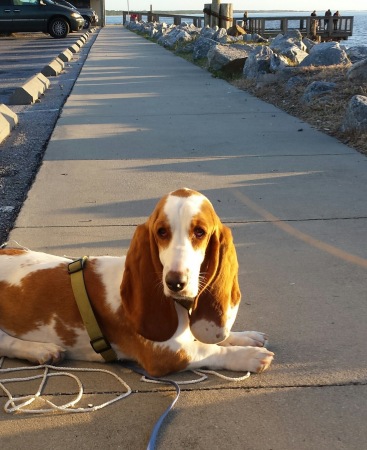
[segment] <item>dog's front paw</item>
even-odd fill
[[[225,351],[228,358],[226,363],[223,367],[230,370],[246,372],[260,373],[266,370],[270,365],[274,357],[274,353],[263,347],[250,347],[252,346],[242,347],[239,346],[235,347],[226,347]]]
[[[261,332],[255,331],[246,331],[242,333],[248,339],[252,341],[253,342],[246,345],[248,345],[256,347],[265,347],[267,344],[269,339],[267,334]]]
[[[244,331],[242,332],[231,332],[228,338],[223,342],[219,345],[247,346],[256,347],[265,347],[268,341],[268,336],[264,333],[259,332],[255,331]]]
[[[264,348],[252,347],[254,348],[249,348],[248,371],[256,373],[260,373],[266,370],[270,365],[274,357],[274,353]]]
[[[61,362],[64,358],[65,353],[65,349],[55,344],[49,343],[32,343],[31,355],[29,359],[32,362],[38,364],[57,364]]]

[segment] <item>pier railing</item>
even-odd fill
[[[138,20],[145,20],[149,22],[160,22],[162,18],[173,18],[173,23],[178,26],[182,21],[186,21],[194,24],[196,27],[201,28],[204,26],[204,16],[182,15],[173,14],[162,12],[159,13],[147,11],[146,12],[136,11],[123,11],[123,23],[126,23],[126,15],[136,15]]]
[[[233,18],[233,25],[237,24],[242,25],[248,33],[257,33],[266,38],[275,36],[281,33],[283,34],[291,30],[299,30],[303,36],[307,36],[320,41],[333,40],[345,40],[352,36],[354,16],[327,17],[321,16],[316,17],[308,16],[292,16],[282,17],[270,16],[268,17],[248,17],[245,22],[240,18]],[[184,15],[180,15],[161,12],[158,13],[149,11],[141,12],[143,11],[123,11],[123,23],[125,23],[128,14],[137,16],[137,20],[153,21],[159,22],[166,18],[173,19],[174,25],[179,25],[183,20],[191,23],[200,28],[204,26],[204,16]]]
[[[344,40],[353,34],[353,16],[326,17],[322,16],[318,17],[304,16],[274,17],[264,17],[248,18],[244,26],[247,32],[252,33],[257,33],[264,37],[273,37],[280,33],[284,34],[291,30],[299,30],[303,36],[315,37],[322,41],[327,40]],[[240,19],[235,19],[237,23]]]

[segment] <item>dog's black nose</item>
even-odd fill
[[[166,274],[165,281],[167,286],[170,290],[174,292],[178,292],[182,291],[185,287],[187,283],[187,275],[184,274],[180,272],[171,271]]]

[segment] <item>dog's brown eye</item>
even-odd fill
[[[168,236],[168,232],[166,228],[161,227],[161,228],[158,229],[157,233],[160,238],[166,238]]]
[[[194,234],[197,239],[200,239],[204,237],[205,236],[205,232],[202,228],[198,227],[195,227],[194,230]]]

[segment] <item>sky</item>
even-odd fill
[[[232,0],[224,0],[220,3],[232,3],[235,10],[287,10],[310,11],[316,9],[316,12],[323,13],[329,8],[334,12],[338,9],[342,14],[343,10],[367,10],[367,2],[359,0],[301,0],[293,1],[295,0],[264,0],[260,1],[256,0]],[[106,10],[128,10],[129,3],[129,9],[139,11],[150,10],[150,4],[154,10],[166,11],[179,10],[202,10],[205,3],[211,3],[211,0],[174,0],[105,0]]]

